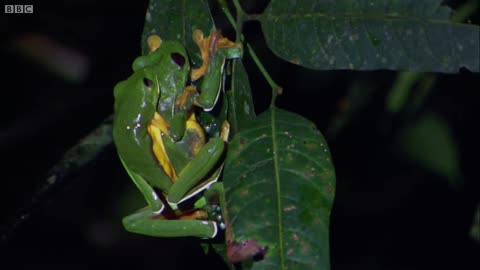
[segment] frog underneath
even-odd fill
[[[211,110],[216,104],[221,87],[223,67],[226,59],[240,57],[242,48],[223,38],[216,32],[206,38],[198,31],[194,31],[194,38],[201,50],[203,61],[202,67],[196,70],[191,70],[187,54],[182,44],[175,41],[163,41],[157,36],[149,37],[150,54],[136,59],[133,64],[133,73],[128,79],[117,84],[114,90],[115,99],[113,132],[114,140],[121,161],[127,172],[148,203],[148,207],[124,218],[123,223],[128,231],[159,237],[196,236],[206,238],[214,237],[217,231],[216,222],[207,220],[207,213],[201,209],[180,210],[177,205],[202,192],[216,181],[223,165],[222,158],[228,134],[228,122],[224,123],[224,133],[219,137],[206,139],[205,132],[196,120],[195,108],[200,107],[207,111]],[[200,94],[194,85],[188,85],[189,80],[197,80],[203,76]],[[172,217],[164,214],[167,203]]]

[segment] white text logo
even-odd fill
[[[5,13],[33,13],[33,5],[5,5]]]

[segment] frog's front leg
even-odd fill
[[[154,189],[152,187],[142,176],[132,171],[127,165],[121,157],[120,159],[128,174],[134,183],[140,191],[144,197],[148,204],[152,215],[157,215],[161,213],[164,209],[164,205]]]
[[[201,85],[201,93],[198,98],[194,104],[202,108],[206,111],[212,110],[219,98],[222,86],[222,78],[224,70],[226,59],[231,59],[227,56],[232,53],[232,49],[237,49],[237,47],[232,48],[222,48],[217,51],[212,59],[210,59],[210,63],[208,69],[203,78]]]
[[[241,44],[236,44],[221,35],[218,31],[214,32],[206,38],[204,38],[203,33],[198,29],[194,31],[193,37],[195,41],[200,49],[203,63],[201,67],[192,71],[191,76],[191,80],[194,81],[203,76],[203,79],[201,85],[201,92],[195,102],[196,105],[202,108],[206,111],[212,110],[218,99],[220,93],[225,61],[228,59],[232,59],[241,57],[243,53]]]

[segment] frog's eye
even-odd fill
[[[153,81],[147,78],[144,78],[143,81],[144,85],[149,88],[151,88],[153,85]]]
[[[183,67],[185,63],[185,57],[179,53],[172,53],[171,56],[172,59],[178,66]]]

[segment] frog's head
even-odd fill
[[[174,96],[182,92],[188,81],[190,69],[190,65],[187,53],[181,43],[176,41],[166,41],[161,43],[159,47],[154,51],[147,55],[138,57],[134,62],[132,66],[135,73],[140,70],[144,70],[155,74],[160,87],[161,95],[166,94],[166,96]]]
[[[185,49],[181,43],[176,41],[164,41],[161,45],[157,50],[150,54],[153,60],[153,65],[155,65],[155,71],[159,74],[159,78],[163,78],[165,82],[168,80],[175,79],[177,83],[181,86],[181,90],[182,92],[187,81],[190,70],[190,65],[188,55]]]
[[[188,74],[190,68],[188,56],[183,46],[180,42],[174,41],[165,41],[160,44],[154,51],[147,55],[138,57],[132,64],[132,68],[134,72],[138,70],[150,67],[154,67],[157,73],[181,73]]]

